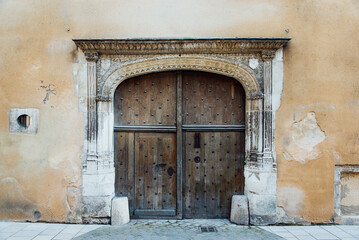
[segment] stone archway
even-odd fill
[[[83,165],[83,191],[85,211],[84,216],[85,221],[100,221],[111,217],[110,209],[111,203],[115,191],[114,186],[113,126],[113,94],[117,86],[125,79],[147,73],[174,70],[193,70],[209,72],[220,74],[234,78],[242,84],[246,93],[246,120],[245,141],[246,163],[244,172],[245,178],[245,195],[249,198],[250,218],[251,224],[268,224],[276,222],[276,167],[273,144],[273,124],[272,120],[274,116],[272,109],[273,61],[276,51],[285,45],[290,39],[200,39],[197,40],[74,40],[77,46],[83,51],[88,62],[87,77],[87,158]]]

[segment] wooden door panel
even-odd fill
[[[127,196],[129,200],[129,207],[131,217],[134,211],[134,152],[134,133],[128,132],[114,132],[115,156],[115,167],[116,175],[115,184],[116,184],[115,191],[116,196]]]
[[[137,213],[146,215],[150,215],[152,210],[161,215],[161,210],[166,210],[163,215],[168,215],[176,209],[176,142],[176,135],[173,133],[135,133],[135,202]]]
[[[245,94],[242,86],[234,79],[224,76],[208,73],[201,72],[183,71],[183,124],[188,125],[240,125],[245,123],[245,117],[244,113],[245,105]]]
[[[160,73],[157,73],[140,76],[127,80],[120,84],[115,93],[115,101],[114,105],[115,109],[115,125],[119,126],[134,125],[167,125],[174,126],[176,123],[176,72],[164,72]]]
[[[244,188],[244,178],[243,174],[244,160],[244,132],[200,132],[200,147],[195,149],[194,145],[195,132],[185,132],[185,141],[184,174],[184,218],[214,218],[229,217],[231,198],[233,194],[243,194]]]

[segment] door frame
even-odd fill
[[[277,203],[276,198],[276,185],[277,173],[273,140],[275,112],[280,102],[280,92],[283,81],[283,48],[290,39],[286,38],[244,38],[230,39],[136,40],[89,40],[79,39],[74,41],[77,46],[85,55],[79,55],[80,67],[79,82],[84,88],[85,95],[79,96],[82,108],[86,116],[85,124],[86,136],[82,161],[83,173],[83,202],[86,210],[83,215],[84,222],[100,222],[111,217],[111,202],[114,195],[114,172],[113,129],[114,125],[113,114],[113,101],[114,91],[121,82],[129,78],[148,73],[173,70],[189,70],[210,72],[232,77],[241,83],[246,93],[246,117],[245,144],[246,160],[244,173],[245,177],[245,194],[249,199],[250,219],[251,224],[270,224],[276,222]]]

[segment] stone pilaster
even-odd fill
[[[87,99],[88,97],[87,105],[88,109],[87,116],[87,159],[85,167],[84,165],[84,170],[88,170],[92,169],[97,168],[97,117],[96,94],[96,65],[98,58],[98,54],[91,52],[85,52],[85,56],[87,61]]]
[[[252,99],[250,101],[249,108],[250,106],[249,113],[249,122],[248,126],[250,139],[250,153],[249,158],[247,164],[251,166],[260,166],[262,163],[263,136],[262,124],[263,114],[262,116],[263,110],[262,112],[263,106],[263,99],[259,97],[258,98]]]
[[[264,86],[264,93],[263,116],[263,136],[264,134],[263,141],[263,167],[273,168],[273,136],[272,121],[273,117],[272,108],[272,61],[275,55],[275,51],[262,51],[262,58],[264,62],[263,69],[264,67],[264,74],[263,78]]]

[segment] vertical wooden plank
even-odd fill
[[[203,193],[202,195],[203,187],[201,169],[201,162],[196,163],[198,162],[193,161],[194,169],[193,180],[195,181],[191,184],[194,184],[194,206],[192,210],[192,214],[201,218],[202,202],[201,204]],[[190,133],[190,140],[192,144],[190,150],[192,157],[193,160],[196,156],[193,146],[194,133]]]
[[[144,172],[142,173],[144,177],[144,191],[145,193],[143,203],[143,209],[152,209],[153,207],[153,200],[152,196],[153,192],[153,173],[152,171],[153,167],[152,167],[154,162],[152,156],[150,156],[149,148],[151,148],[153,138],[148,136],[151,133],[141,133],[141,140],[144,144],[144,148],[142,150],[142,159],[141,163],[144,167]]]
[[[154,165],[152,165],[153,167],[153,174],[155,179],[156,177],[156,180],[154,180],[155,184],[155,194],[153,197],[154,205],[154,209],[163,209],[162,196],[162,192],[163,176],[162,172],[163,172],[161,168],[156,166],[158,166],[162,163],[162,159],[160,157],[161,149],[158,147],[161,142],[162,138],[160,136],[155,139],[156,140],[152,146],[151,146],[153,153],[154,160],[153,161]]]
[[[213,204],[211,205],[214,209],[213,213],[214,217],[218,218],[221,217],[220,201],[220,197],[219,190],[220,190],[219,186],[220,180],[218,176],[219,174],[219,167],[220,163],[219,159],[222,157],[221,154],[221,149],[224,147],[222,141],[221,137],[221,133],[216,132],[214,141],[216,154],[214,158],[211,162],[212,168],[213,169],[212,174],[213,190],[212,195],[213,201],[212,199]]]
[[[244,172],[245,154],[245,134],[244,132],[240,132],[238,135],[238,141],[237,139],[238,145],[238,152],[240,164],[240,168],[238,168],[239,178],[239,182],[238,186],[240,186],[240,190],[239,194],[244,194],[244,185],[245,181],[244,176]]]
[[[134,211],[136,207],[135,194],[135,183],[136,185],[135,176],[135,144],[134,133],[130,132],[132,133],[128,133],[128,164],[127,168],[128,176],[128,184],[127,186],[128,190],[128,194],[130,209],[130,213],[132,217]]]
[[[190,181],[189,179],[192,175],[190,174],[192,174],[190,170],[190,159],[188,159],[187,150],[187,145],[190,143],[187,143],[187,138],[188,132],[184,132],[183,135],[183,139],[182,137],[183,142],[182,147],[183,145],[183,159],[182,163],[183,171],[183,182],[184,180],[183,186],[183,190],[182,194],[183,198],[183,216],[184,218],[188,218],[188,212],[191,207],[191,193],[190,184],[189,186]]]
[[[177,139],[176,143],[177,153],[176,157],[177,165],[177,199],[177,217],[182,220],[183,214],[183,200],[182,195],[183,197],[182,190],[183,192],[182,181],[182,151],[183,153],[182,144],[183,139],[182,134],[182,81],[183,83],[182,76],[182,72],[178,71],[177,70],[177,75],[176,82],[177,86],[176,95],[176,117],[177,135]]]
[[[226,206],[226,210],[225,214],[229,217],[229,213],[231,202],[232,195],[235,193],[235,190],[237,186],[235,186],[235,171],[237,167],[238,163],[235,160],[236,151],[235,148],[235,132],[228,132],[227,134],[228,144],[228,148],[227,152],[228,156],[228,162],[227,162],[225,167],[227,171],[227,187],[228,189],[226,199],[227,197]]]
[[[143,144],[140,142],[139,133],[136,133],[135,136],[135,157],[134,166],[135,172],[134,170],[135,180],[135,193],[134,195],[135,199],[135,203],[136,209],[139,208],[141,208],[143,205],[143,179],[144,181],[141,169],[141,165],[139,161],[140,157],[140,149],[144,148],[143,147]]]
[[[172,208],[176,209],[177,199],[177,174],[178,172],[176,164],[176,139],[175,134],[168,134],[169,136],[170,137],[166,138],[166,142],[165,146],[167,150],[168,157],[166,157],[167,161],[166,162],[168,167],[166,168],[165,169],[164,175],[168,178],[168,183],[166,183],[166,188],[168,188],[170,199],[169,198],[170,202]]]
[[[212,136],[214,137],[213,133],[205,132],[201,132],[201,136],[204,140],[202,147],[204,153],[203,154],[203,159],[202,157],[203,165],[203,180],[204,186],[203,191],[203,214],[204,212],[203,218],[207,218],[207,216],[211,216],[214,209],[211,206],[212,196],[213,194],[211,185],[212,179],[211,180],[212,175],[211,172],[213,171],[211,167],[212,162],[216,159],[215,158],[216,153],[214,143],[215,145],[214,138],[212,138]]]
[[[127,190],[126,185],[127,175],[126,166],[128,162],[128,158],[127,133],[121,132],[115,132],[114,136],[115,152],[115,157],[116,179],[116,195],[121,196],[127,196]]]
[[[199,176],[197,168],[198,167],[196,163],[194,161],[195,156],[195,152],[193,150],[193,141],[194,133],[192,132],[186,132],[184,136],[185,136],[186,145],[185,150],[185,157],[184,157],[186,168],[186,174],[184,178],[185,180],[185,191],[184,191],[187,204],[186,206],[185,217],[187,218],[191,218],[197,214],[198,210],[197,206],[196,191],[198,187],[198,181],[196,181],[196,177],[198,178]]]
[[[220,212],[221,216],[225,216],[226,206],[226,196],[228,188],[227,187],[227,179],[225,166],[227,159],[226,150],[228,146],[228,142],[226,138],[226,132],[222,132],[221,134],[221,138],[224,145],[224,149],[223,147],[221,150],[220,156],[221,154],[220,163],[220,182],[219,186],[220,190],[220,198],[219,196],[220,202]]]

